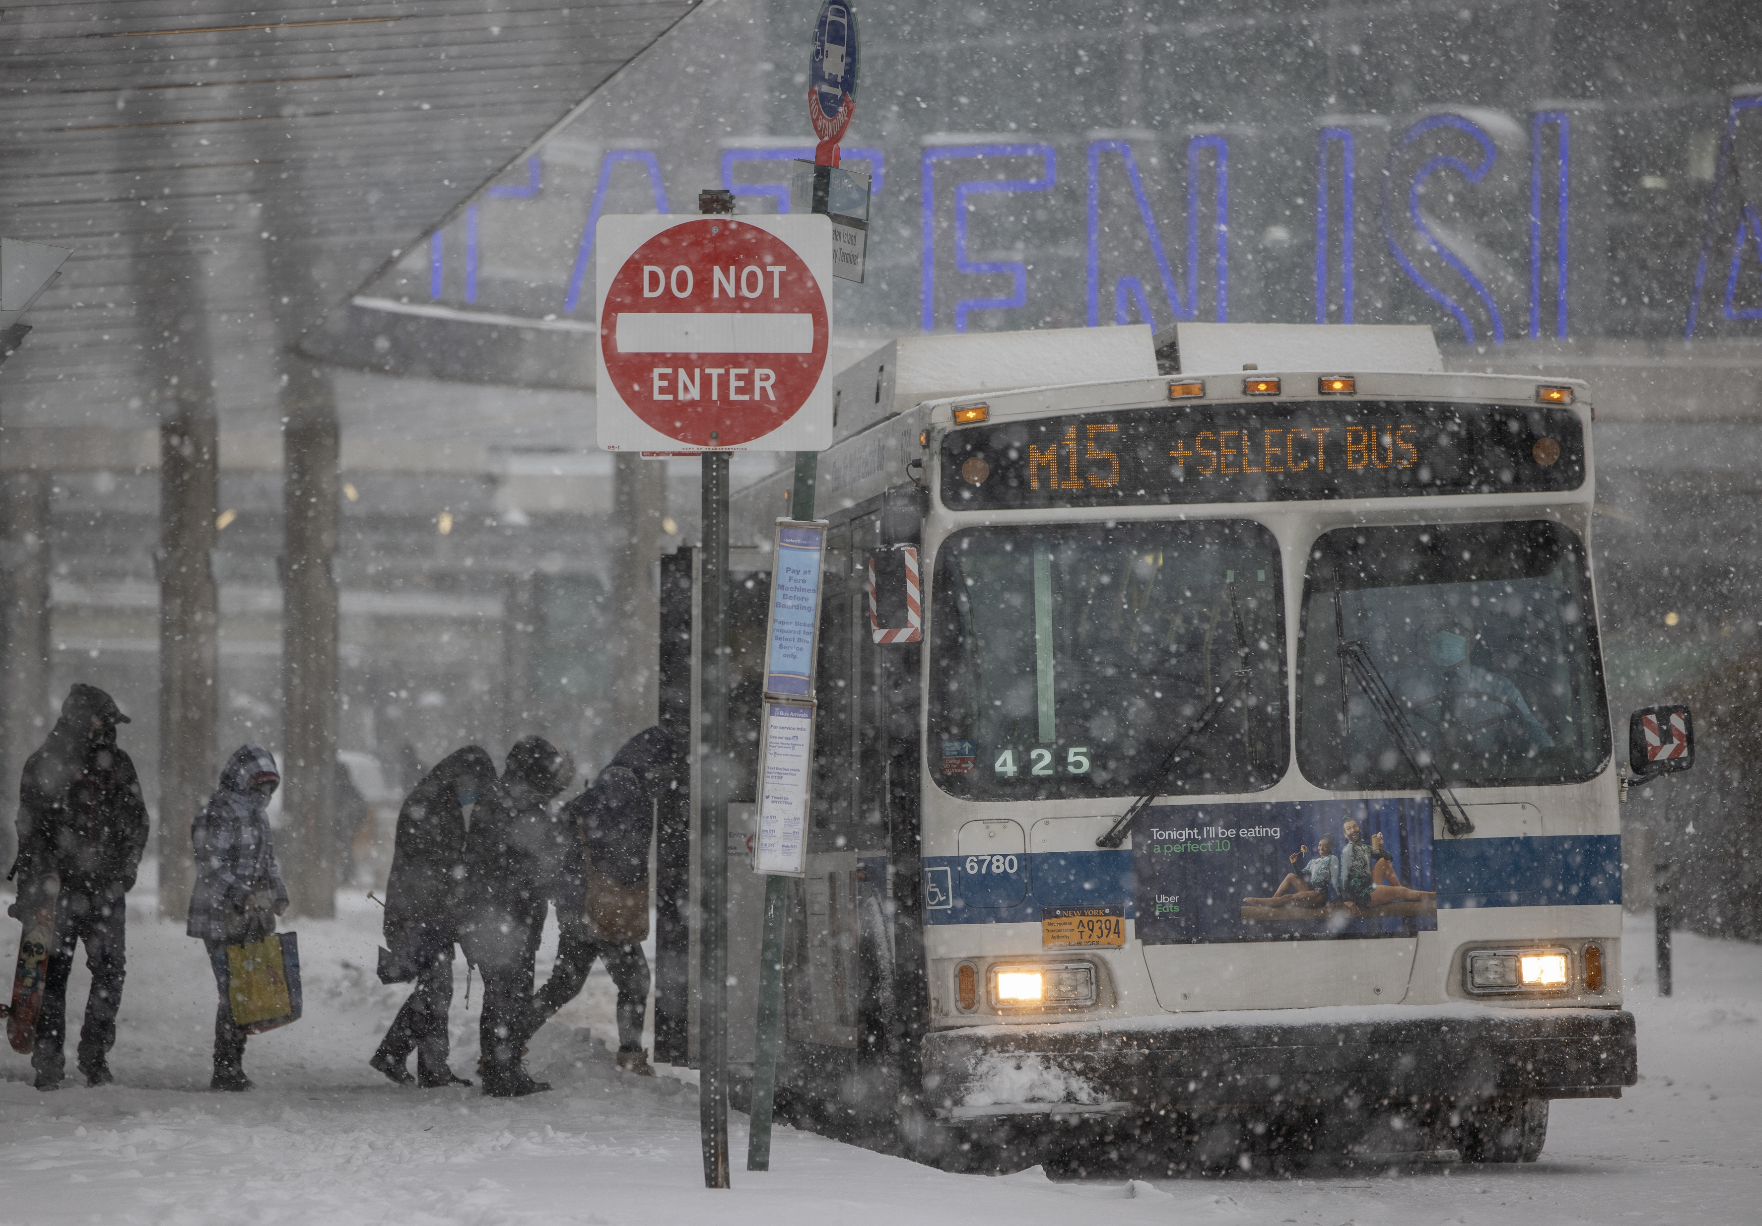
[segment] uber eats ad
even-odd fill
[[[1147,944],[1392,936],[1435,930],[1437,907],[1433,880],[1431,800],[1427,798],[1360,801],[1289,802],[1149,807],[1138,820],[1132,839],[1137,937]]]

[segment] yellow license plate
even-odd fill
[[[1125,939],[1123,911],[1121,907],[1066,907],[1042,909],[1043,948],[1066,948],[1084,946],[1123,947]]]

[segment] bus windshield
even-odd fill
[[[933,598],[931,774],[951,794],[983,800],[1135,795],[1153,785],[1158,768],[1187,727],[1202,716],[1220,688],[1228,688],[1228,702],[1203,735],[1191,739],[1159,788],[1163,794],[1248,792],[1272,785],[1286,767],[1283,609],[1278,545],[1266,528],[1243,520],[977,528],[954,534],[939,550]]]
[[[1310,552],[1303,596],[1297,748],[1303,775],[1322,786],[1344,789],[1412,788],[1419,780],[1392,732],[1343,665],[1341,643],[1357,644],[1392,692],[1422,749],[1450,784],[1469,787],[1578,782],[1598,774],[1610,758],[1610,741],[1586,556],[1576,533],[1554,522],[1494,523],[1339,529],[1323,534]]]

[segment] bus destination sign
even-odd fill
[[[959,428],[947,433],[941,446],[942,501],[955,510],[1317,500],[1424,495],[1559,492],[1580,488],[1586,474],[1584,432],[1577,414],[1564,407],[1495,405],[1418,401],[1297,401],[1099,412]]]

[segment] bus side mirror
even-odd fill
[[[1692,768],[1694,761],[1694,736],[1691,710],[1685,706],[1672,705],[1645,708],[1635,711],[1630,718],[1629,754],[1631,767],[1635,774],[1647,779]]]

